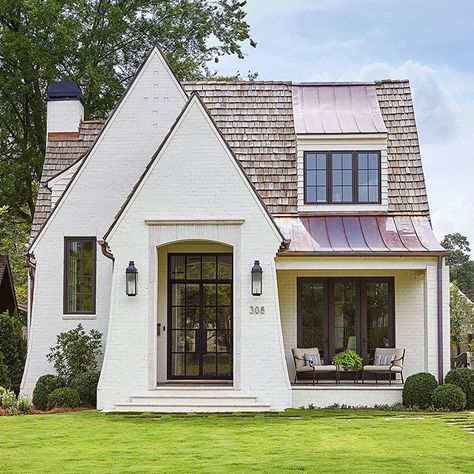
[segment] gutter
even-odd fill
[[[443,353],[443,256],[439,255],[437,261],[437,314],[438,336],[438,382],[442,385],[444,378],[444,371],[443,364],[444,360]]]

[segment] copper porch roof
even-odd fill
[[[348,134],[371,133],[388,133],[383,120],[377,96],[375,84],[317,83],[293,84],[292,93],[295,130],[297,134]]]
[[[383,255],[444,253],[445,251],[438,242],[426,217],[422,216],[326,216],[313,217],[303,217],[275,218],[276,222],[285,238],[289,240],[287,247],[280,251],[280,255],[303,254],[379,254]]]

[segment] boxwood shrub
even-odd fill
[[[33,392],[33,403],[36,408],[40,410],[46,410],[48,406],[48,397],[50,393],[59,388],[64,387],[66,384],[63,378],[50,374],[39,377]]]
[[[82,405],[96,406],[97,398],[97,387],[100,375],[99,372],[93,372],[87,372],[80,374],[73,378],[70,387],[75,389],[79,394]]]
[[[67,408],[74,408],[80,406],[80,398],[78,393],[75,389],[68,387],[62,387],[55,390],[48,395],[48,409],[69,407]]]
[[[459,387],[460,387],[466,396],[466,408],[474,408],[474,370],[469,368],[457,368],[449,371],[445,378],[445,383],[457,385]]]
[[[422,372],[409,376],[406,380],[403,389],[402,400],[403,398],[403,405],[407,407],[425,409],[431,406],[433,392],[438,385],[436,378],[431,374]]]
[[[464,393],[461,388],[454,384],[446,383],[446,384],[439,386],[434,390],[433,395],[432,401],[434,408],[447,411],[459,411],[464,409],[466,405],[466,397]]]

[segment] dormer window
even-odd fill
[[[336,152],[304,152],[304,172],[305,204],[377,204],[381,203],[380,180],[381,165],[380,160],[380,152],[368,151],[347,152],[343,151]]]

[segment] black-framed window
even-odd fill
[[[63,309],[65,314],[95,314],[96,298],[96,241],[95,237],[66,237],[64,241],[64,290]]]
[[[381,203],[381,163],[380,152],[374,151],[328,152],[304,152],[304,203],[309,204],[357,204],[361,203],[376,204]]]

